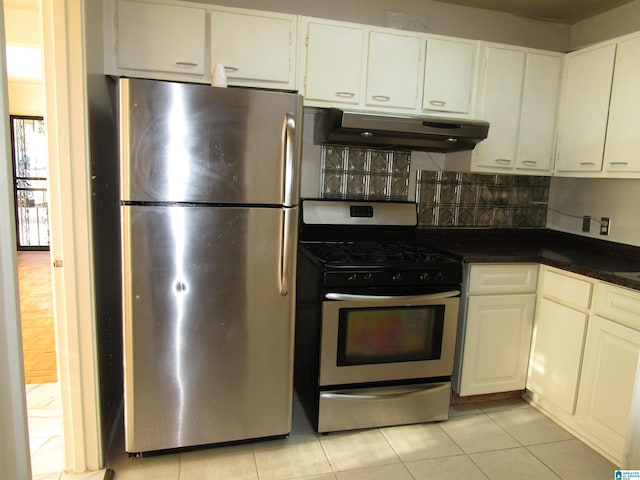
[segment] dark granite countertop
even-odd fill
[[[623,244],[545,229],[445,229],[423,228],[419,230],[418,237],[421,242],[459,257],[466,263],[521,263],[534,262],[552,266],[622,286],[640,290],[640,248]]]

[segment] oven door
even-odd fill
[[[339,293],[327,293],[323,302],[320,371],[320,386],[329,386],[451,376],[453,367],[460,296],[460,290],[407,296],[356,295]]]

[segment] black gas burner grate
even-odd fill
[[[402,264],[421,264],[426,265],[436,263],[446,263],[454,261],[447,256],[441,254],[424,245],[400,242],[387,243],[371,242],[328,242],[316,244],[309,244],[305,245],[312,253],[322,260],[329,263],[346,265],[351,264],[369,264],[379,266]]]

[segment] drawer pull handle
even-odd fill
[[[526,160],[522,162],[523,164],[528,165],[536,165],[538,161]]]
[[[429,103],[430,104],[434,106],[440,107],[444,107],[446,104],[446,102],[445,101],[437,100],[430,100]]]
[[[238,67],[230,66],[226,66],[224,67],[225,71],[230,72],[235,72],[239,71],[239,69]]]
[[[499,164],[508,165],[512,164],[510,159],[506,159],[498,158],[500,159],[495,159],[495,162]]]
[[[580,162],[579,165],[584,166],[595,166],[595,162]]]
[[[194,68],[198,66],[198,64],[193,62],[177,61],[179,62],[175,62],[175,64],[177,67],[188,68]]]
[[[383,95],[373,95],[372,98],[377,101],[386,102],[390,101],[391,97]]]
[[[351,92],[341,91],[339,91],[334,94],[338,97],[345,98],[353,98],[355,97],[355,93]]]
[[[622,161],[617,161],[613,162],[609,162],[609,165],[614,166],[624,166],[628,165],[628,162]]]

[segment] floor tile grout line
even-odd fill
[[[548,465],[532,451],[531,451],[529,447],[525,447],[530,454],[544,465],[557,476],[562,480],[565,480],[560,473],[560,472],[555,471],[552,467]],[[573,441],[578,439],[573,439],[565,440],[561,440],[553,442],[549,442],[541,444],[531,445],[533,447],[539,445],[544,445],[554,443],[560,443]]]
[[[321,446],[322,450],[334,476],[336,479],[338,475],[336,470],[326,449],[325,446],[322,441],[323,436],[324,435],[319,432],[314,432],[316,433],[316,437]]]

